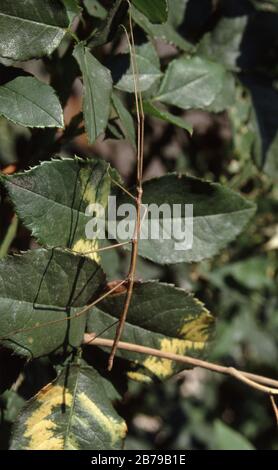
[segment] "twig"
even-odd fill
[[[270,399],[274,413],[275,415],[276,421],[277,427],[278,425],[278,409],[276,404],[275,399],[273,395],[270,395]]]
[[[254,374],[251,374],[247,372],[238,370],[232,367],[228,367],[202,360],[193,358],[188,356],[184,356],[166,352],[156,349],[143,346],[136,344],[119,341],[117,347],[120,349],[141,354],[149,355],[178,362],[195,367],[200,367],[215,372],[230,376],[257,390],[272,396],[273,395],[278,395],[278,381]],[[113,340],[96,337],[95,333],[88,334],[88,333],[84,335],[84,344],[87,345],[107,347],[111,347],[113,344]]]
[[[71,253],[75,253],[83,256],[86,255],[97,253],[110,250],[112,249],[121,247],[126,245],[131,244],[132,241],[130,240],[128,241],[119,243],[108,246],[95,249],[84,252],[77,251],[70,249],[65,250]]]
[[[113,362],[124,327],[128,312],[132,296],[135,279],[136,268],[138,253],[138,246],[141,224],[141,210],[143,190],[142,187],[143,160],[144,152],[144,118],[143,103],[138,80],[138,70],[135,52],[135,43],[134,39],[132,21],[130,9],[129,10],[129,24],[131,40],[125,27],[123,26],[127,39],[129,47],[131,60],[132,69],[134,80],[134,86],[137,121],[137,173],[136,204],[136,221],[133,239],[132,240],[132,247],[130,265],[126,281],[128,286],[123,309],[119,321],[108,362],[108,370],[111,371],[113,366]],[[131,3],[127,0],[129,7]]]

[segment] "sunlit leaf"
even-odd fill
[[[86,215],[86,210],[90,204],[98,203],[106,207],[110,189],[111,179],[109,175],[109,166],[104,160],[83,160],[78,158],[72,159],[67,158],[44,163],[23,173],[18,173],[2,179],[16,208],[17,213],[26,226],[31,230],[33,235],[43,244],[53,247],[57,246],[71,248],[75,251],[83,253],[93,251],[97,248],[95,239],[90,240],[86,238],[85,227],[94,214]],[[96,253],[92,253],[92,258],[96,258]]]
[[[23,126],[30,127],[64,127],[63,111],[60,103],[52,87],[32,77],[21,76],[0,86],[0,113],[8,119]]]
[[[92,143],[96,140],[99,135],[105,131],[108,122],[112,89],[112,79],[109,70],[100,63],[90,52],[88,48],[87,48],[81,43],[74,48],[74,55],[80,67],[82,73],[84,89],[84,94],[83,109],[85,121],[85,125],[88,136],[89,142]]]
[[[50,0],[16,0],[12,1],[8,0],[1,0],[0,9],[0,56],[16,60],[25,60],[36,57],[40,57],[44,55],[51,54],[59,45],[64,36],[73,16],[73,1],[67,0],[69,9],[58,0],[54,1]]]
[[[235,86],[233,76],[227,72],[221,64],[214,62],[208,61],[199,57],[181,58],[172,61],[167,69],[159,91],[155,99],[163,102],[167,104],[174,105],[182,109],[204,109],[216,112],[222,111],[234,103]]]
[[[82,362],[80,365],[71,365],[65,368],[56,381],[43,388],[27,405],[21,413],[14,431],[11,447],[14,450],[109,450],[121,449],[127,428],[122,418],[117,414],[112,405],[111,394],[114,399],[120,397],[112,385],[95,370]]]

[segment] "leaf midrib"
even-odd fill
[[[33,194],[47,201],[50,201],[56,205],[69,210],[85,216],[86,217],[84,212],[78,211],[78,210],[74,208],[61,203],[53,199],[47,197],[41,194],[24,187],[8,179],[6,179],[6,182],[19,188],[21,189],[19,190],[25,191],[29,193]],[[26,218],[26,216],[23,217]]]
[[[5,20],[5,16],[6,17],[22,22],[25,22],[38,25],[38,26],[42,26],[57,30],[57,29],[61,31],[66,31],[67,27],[64,27],[56,25],[52,25],[29,19],[23,18],[16,16],[0,12],[0,17],[2,16]]]
[[[179,337],[175,336],[171,336],[168,334],[164,335],[163,333],[148,329],[133,323],[132,323],[128,320],[126,323],[126,325],[133,329],[141,331],[143,334],[147,334],[149,335],[153,334],[158,335],[164,338],[174,339],[178,340],[182,342],[190,342],[194,344],[197,343],[202,343],[205,348],[209,341],[200,341],[184,338]],[[118,319],[118,317],[115,317],[109,313],[106,312],[100,308],[98,309],[102,314],[106,315],[112,319]]]
[[[163,83],[160,90],[160,94],[154,98],[152,99],[155,100],[159,100],[163,101],[163,97],[165,100],[165,97],[169,97],[169,95],[175,94],[181,90],[190,86],[195,82],[197,82],[197,83],[201,80],[205,79],[211,75],[209,72],[207,72],[189,81],[185,84],[177,88],[171,89],[168,91],[163,93],[163,86],[165,86]]]
[[[73,396],[71,410],[70,408],[70,412],[66,429],[65,433],[64,442],[64,448],[66,448],[70,431],[70,429],[72,422],[73,415],[75,407],[76,398],[77,394],[78,382],[81,370],[80,367],[76,366],[78,369],[77,373],[76,380],[72,396]],[[66,387],[66,384],[63,386]]]
[[[55,121],[58,125],[59,127],[62,126],[63,126],[63,121],[61,122],[57,121],[56,117],[54,116],[48,111],[43,108],[37,103],[28,97],[24,94],[14,90],[11,88],[6,84],[0,87],[0,92],[1,90],[1,89],[8,90],[8,91],[13,93],[17,96],[21,97],[33,104],[33,105]],[[51,93],[53,97],[55,95]]]

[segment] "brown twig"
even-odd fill
[[[278,410],[275,399],[273,395],[270,395],[270,399],[274,413],[275,415],[276,421],[277,427],[278,425]]]
[[[190,357],[167,352],[152,348],[143,346],[136,344],[119,341],[117,345],[118,348],[124,350],[166,359],[195,367],[200,367],[204,369],[230,376],[244,383],[250,387],[267,394],[272,397],[272,401],[275,405],[275,409],[277,410],[273,395],[278,395],[278,381],[273,379],[239,370],[232,367],[228,367],[202,360]],[[106,347],[111,347],[113,344],[113,340],[98,337],[93,333],[89,334],[87,333],[84,337],[84,344],[88,345]]]
[[[101,252],[106,251],[108,251],[112,249],[122,247],[131,244],[131,240],[128,241],[119,243],[104,247],[98,248],[84,252],[76,251],[71,249],[67,249],[66,251],[84,256],[87,255]]]
[[[141,224],[141,210],[143,190],[142,187],[143,160],[144,152],[144,118],[143,103],[138,78],[138,69],[135,52],[135,45],[131,14],[129,9],[129,24],[131,41],[125,27],[123,26],[129,46],[134,83],[135,100],[137,120],[137,170],[136,205],[136,221],[132,245],[130,265],[126,281],[128,286],[123,309],[119,321],[108,362],[108,370],[111,371],[114,359],[121,336],[123,331],[127,316],[132,296],[135,279],[138,251],[138,246]],[[129,7],[131,3],[127,0]]]

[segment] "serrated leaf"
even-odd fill
[[[192,125],[188,123],[183,119],[180,117],[173,115],[173,114],[161,109],[154,106],[152,102],[147,102],[147,101],[143,103],[145,113],[150,116],[155,117],[162,120],[174,125],[182,128],[188,131],[191,135],[193,134],[193,130]]]
[[[110,450],[121,449],[127,428],[125,423],[113,408],[111,399],[107,389],[114,387],[95,370],[82,362],[81,365],[71,365],[65,368],[56,381],[43,388],[27,405],[21,413],[14,431],[11,446],[11,450]],[[114,397],[118,396],[114,388]]]
[[[112,80],[110,71],[99,62],[81,42],[75,48],[73,54],[78,63],[82,73],[83,78],[84,92],[83,110],[84,114],[86,131],[87,131],[89,142],[92,143],[96,140],[99,135],[105,131],[108,122],[110,109],[110,104],[112,89]]]
[[[238,59],[241,53],[241,45],[248,21],[248,16],[240,16],[233,18],[222,18],[211,32],[205,34],[202,39],[198,47],[197,52],[200,55],[210,60],[221,63],[230,70],[238,70]]]
[[[192,177],[171,174],[147,181],[143,185],[143,205],[155,204],[163,211],[163,203],[168,205],[165,213],[167,221],[172,223],[169,232],[166,225],[168,239],[162,237],[162,229],[158,235],[154,229],[154,239],[151,238],[152,231],[151,222],[160,228],[162,224],[158,218],[158,214],[153,214],[151,206],[142,224],[141,235],[139,242],[139,254],[157,263],[166,264],[185,262],[197,262],[215,255],[239,235],[255,212],[255,205],[233,191],[217,183],[212,183]],[[193,229],[192,248],[184,249],[185,244],[190,241],[188,237],[191,225]],[[180,204],[180,213],[173,218],[173,204]],[[193,219],[185,211],[185,205],[193,205]],[[132,204],[131,200],[122,195],[117,201],[118,206],[124,201]],[[179,234],[180,242],[175,229],[180,225],[183,235]]]
[[[76,158],[72,159],[52,160],[23,173],[18,173],[8,177],[3,177],[3,181],[14,204],[18,215],[36,238],[43,244],[53,247],[57,246],[71,248],[75,251],[83,253],[96,249],[97,240],[87,240],[85,232],[85,227],[91,217],[84,215],[89,204],[99,203],[105,207],[110,190],[111,179],[108,172],[109,166],[104,160],[83,160]],[[94,252],[92,258],[97,257]]]
[[[213,62],[197,57],[191,58],[180,58],[171,62],[166,72],[155,100],[163,102],[167,104],[174,105],[182,109],[203,109],[215,112],[219,112],[234,104],[235,85],[233,76],[227,72],[221,64]]]
[[[66,32],[72,17],[72,8],[68,11],[62,2],[49,0],[15,0],[11,2],[10,0],[1,0],[0,9],[0,56],[16,60],[27,60],[32,58],[50,54],[58,47]]]
[[[67,321],[68,317],[76,314],[81,308],[97,296],[105,281],[104,274],[99,266],[93,260],[57,250],[38,249],[21,255],[5,257],[0,263],[0,317],[1,345],[12,349],[15,353],[28,357],[38,357],[43,355],[71,350],[82,343],[86,319],[85,315]],[[58,321],[60,321],[46,327],[45,323]],[[15,332],[23,329],[29,329],[25,332]]]
[[[52,87],[40,81],[33,77],[22,77],[20,76],[11,81],[6,83],[0,87],[0,114],[4,116],[8,119],[17,124],[28,127],[56,127],[61,128],[64,126],[63,111],[60,103]]]
[[[170,14],[167,22],[161,25],[157,24],[152,24],[145,15],[132,6],[131,9],[132,17],[135,23],[139,25],[149,36],[155,39],[161,39],[168,43],[172,44],[182,50],[187,52],[191,52],[194,50],[194,46],[184,39],[181,35],[177,33],[171,22]],[[171,11],[171,1],[169,5]]]
[[[147,0],[132,0],[132,2],[138,10],[142,12],[152,23],[166,23],[168,16],[168,4],[167,0],[152,0],[151,2]]]
[[[202,303],[188,293],[171,285],[152,281],[136,282],[134,288],[126,325],[123,333],[122,340],[128,342],[155,348],[168,352],[201,358],[205,355],[214,331],[214,318],[204,307]],[[126,291],[119,293],[112,294],[95,308],[91,310],[88,320],[87,328],[89,332],[94,332],[104,337],[113,339],[115,332],[115,320],[122,314]],[[142,365],[146,373],[155,375],[164,380],[185,367],[169,360],[157,358],[141,354],[128,352],[118,349],[117,356],[135,362],[135,369],[129,376],[138,380],[143,372]]]
[[[135,57],[137,62],[138,72],[138,79],[139,89],[142,93],[148,90],[159,82],[163,75],[160,69],[160,61],[154,46],[150,43],[146,43],[135,48]],[[133,93],[135,87],[133,70],[130,61],[130,54],[120,54],[114,57],[114,61],[111,61],[112,73],[114,81],[115,87],[120,90]]]
[[[125,136],[130,142],[136,150],[136,136],[133,119],[131,115],[124,105],[119,97],[114,93],[112,95],[112,102],[118,115],[121,122],[123,132]]]

